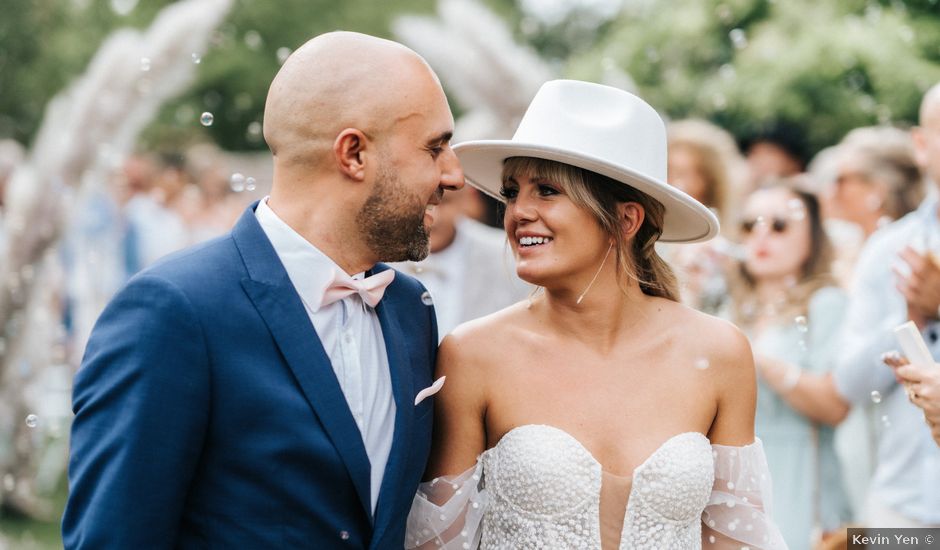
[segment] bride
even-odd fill
[[[455,147],[470,184],[506,202],[505,227],[521,278],[544,289],[532,299],[462,326],[440,344],[438,372],[447,382],[435,398],[435,442],[427,472],[430,481],[421,485],[408,520],[406,548],[561,549],[786,548],[768,513],[770,482],[760,441],[754,439],[755,371],[747,339],[733,326],[678,304],[675,276],[654,250],[656,241],[693,242],[709,239],[719,231],[716,218],[699,203],[664,183],[666,168],[666,137],[662,121],[647,103],[621,90],[584,82],[553,80],[539,90],[512,140],[468,142]]]

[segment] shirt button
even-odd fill
[[[350,537],[350,533],[347,531],[344,530],[340,532],[340,538],[343,540],[348,540]]]
[[[344,341],[347,343],[352,343],[353,338],[352,337],[351,335],[347,333],[344,337]]]

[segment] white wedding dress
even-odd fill
[[[628,477],[609,475],[578,440],[559,428],[542,425],[522,425],[511,430],[492,448],[484,451],[473,468],[457,476],[439,478],[420,486],[409,515],[405,548],[486,549],[619,549],[786,549],[786,545],[769,515],[770,480],[760,440],[743,447],[714,446],[699,432],[680,433],[667,440]]]

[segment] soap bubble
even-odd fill
[[[257,50],[262,46],[263,40],[261,36],[256,30],[250,30],[246,32],[244,38],[244,42],[248,48],[253,50]]]
[[[262,136],[262,124],[258,121],[253,121],[247,126],[246,133],[246,138],[251,141],[259,141]]]
[[[808,330],[807,319],[804,315],[799,315],[794,320],[796,324],[797,328],[800,333],[806,333]]]
[[[246,179],[244,175],[237,172],[232,174],[229,181],[230,187],[234,192],[239,193],[245,190]]]

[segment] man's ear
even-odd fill
[[[645,219],[645,209],[637,202],[622,202],[617,205],[618,213],[621,223],[621,227],[624,237],[629,238],[634,237],[641,227]]]
[[[364,181],[366,172],[364,152],[367,146],[367,138],[363,132],[354,128],[348,128],[341,131],[336,138],[333,145],[333,155],[339,169],[346,176],[357,181]]]

